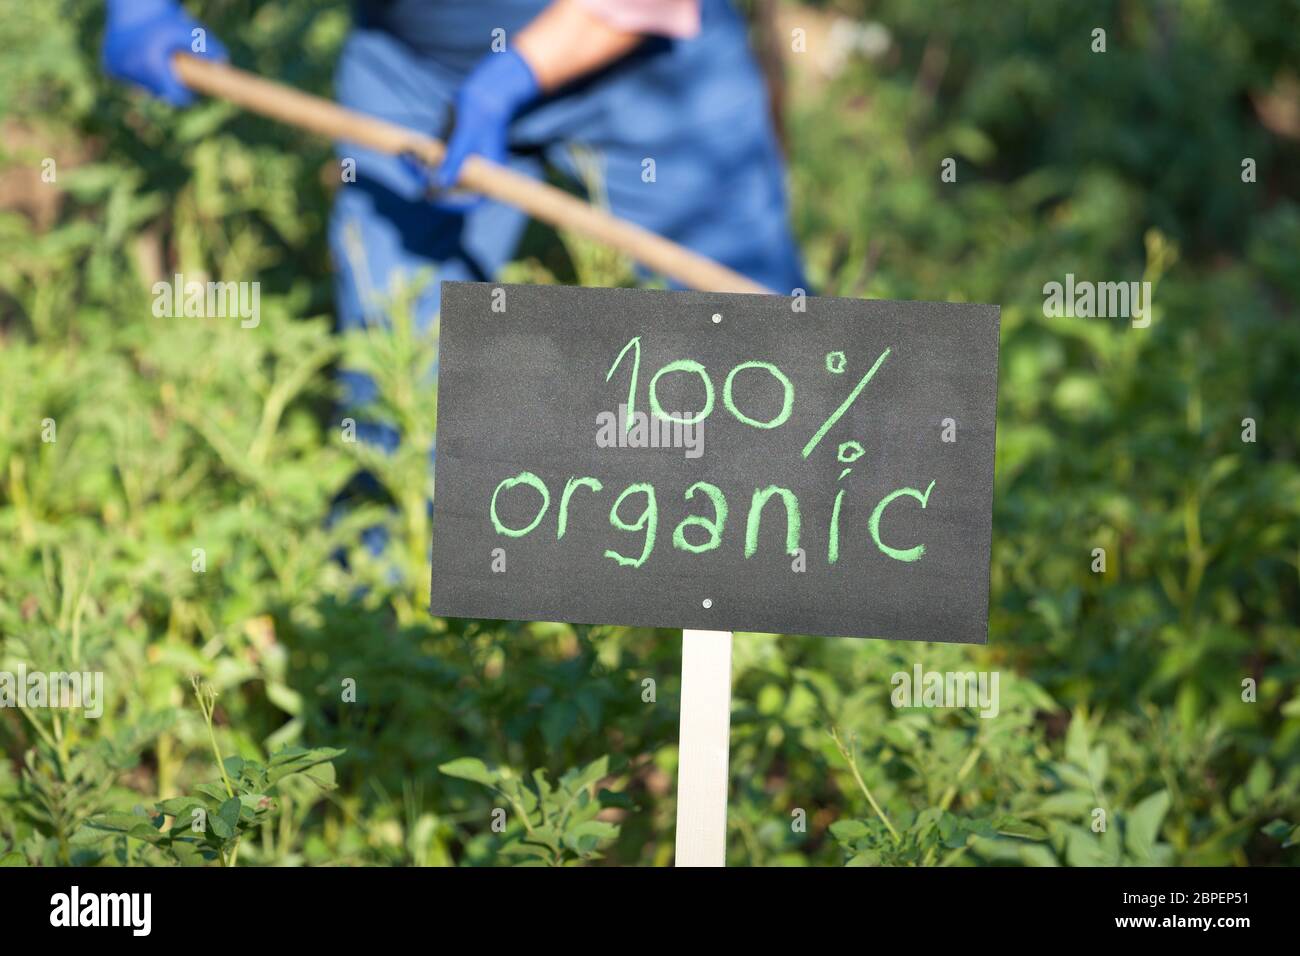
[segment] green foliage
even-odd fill
[[[81,850],[92,848],[112,833],[147,844],[181,865],[198,865],[218,859],[222,866],[235,866],[241,839],[268,823],[277,809],[275,797],[282,792],[292,793],[292,785],[302,778],[324,792],[335,788],[335,770],[332,761],[345,751],[328,747],[309,750],[299,747],[285,748],[272,755],[266,765],[236,756],[222,758],[212,726],[217,694],[211,686],[194,679],[194,691],[209,734],[221,781],[195,785],[192,793],[160,801],[152,814],[138,807],[130,813],[109,813],[92,816],[81,830],[71,836],[71,842]],[[129,849],[119,844],[120,860],[141,863],[140,856],[131,861]],[[78,862],[93,862],[93,849]],[[164,832],[167,817],[172,818],[172,826]]]
[[[793,222],[819,293],[1000,302],[1003,324],[989,645],[973,647],[744,634],[735,640],[728,862],[754,865],[1296,864],[1300,845],[1300,321],[1300,208],[1296,141],[1261,123],[1265,101],[1288,102],[1283,65],[1296,63],[1296,3],[1021,2],[956,8],[937,0],[818,4],[887,27],[890,45],[879,59],[848,58],[836,74],[811,55],[788,57]],[[329,146],[214,102],[175,112],[99,77],[97,5],[0,3],[0,616],[0,667],[103,672],[104,716],[0,708],[0,864],[191,862],[208,854],[249,865],[668,864],[672,859],[680,655],[673,631],[431,619],[427,614],[428,448],[436,431],[435,336],[416,334],[408,305],[417,287],[391,290],[388,329],[333,337],[326,227]],[[206,1],[187,5],[224,38],[238,64],[323,94],[348,24],[345,4]],[[150,283],[176,273],[261,281],[262,324],[151,315]],[[1083,279],[1153,282],[1152,326],[1043,316],[1041,286],[1070,272]],[[533,228],[509,278],[618,286],[631,281],[626,261],[573,239]],[[892,706],[890,679],[919,663],[928,671],[995,671],[1002,677],[999,715]],[[380,387],[378,413],[408,437],[391,456],[342,439],[332,374],[340,365],[370,371]],[[205,714],[183,706],[192,673],[221,695]],[[342,512],[333,503],[362,468],[374,483]],[[390,538],[378,560],[358,540],[376,525]],[[1088,51],[1092,26],[1108,28],[1108,53]],[[1242,156],[1258,160],[1259,182],[1240,181]],[[940,161],[957,158],[958,182],[941,182]],[[45,157],[57,160],[57,183],[38,177]],[[1107,549],[1106,573],[1090,570],[1095,547]],[[589,185],[600,186],[586,153],[577,157]],[[207,832],[189,830],[193,809],[205,811]],[[496,806],[508,810],[505,833],[491,829]],[[1255,443],[1240,439],[1245,417],[1258,423]]]
[[[439,766],[442,774],[488,786],[511,806],[518,825],[512,829],[499,851],[505,858],[518,859],[520,866],[567,865],[600,859],[602,855],[596,849],[618,836],[619,826],[596,817],[603,809],[618,805],[617,797],[605,791],[595,796],[596,785],[608,775],[609,759],[603,756],[583,768],[568,770],[553,787],[544,768],[533,770],[531,787],[508,768],[491,770],[477,758],[464,757]]]
[[[830,832],[850,855],[848,866],[903,865],[947,865],[957,859],[969,848],[972,838],[980,837],[993,841],[1001,837],[1019,837],[1031,840],[1046,840],[1047,832],[1043,828],[1006,814],[989,817],[964,818],[953,814],[948,809],[957,793],[956,786],[950,787],[938,804],[915,813],[909,812],[897,827],[882,810],[859,772],[854,747],[842,742],[837,732],[832,731],[832,739],[849,765],[854,778],[876,815],[874,819],[842,819],[830,825]],[[973,749],[956,776],[959,785],[981,756],[981,749]]]

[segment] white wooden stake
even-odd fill
[[[725,866],[728,777],[732,631],[683,630],[678,782],[677,793],[676,866]]]

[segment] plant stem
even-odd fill
[[[193,682],[195,692],[207,729],[211,747],[221,776],[229,797],[234,799],[235,793],[224,766],[224,761],[215,736],[213,721],[216,694],[210,685],[201,685],[196,677]]]
[[[197,699],[206,725],[212,750],[229,798],[234,800],[235,792],[224,766],[224,761],[216,739],[213,722],[216,694],[215,690],[208,684],[201,684],[196,676],[192,681]],[[237,833],[228,860],[224,853],[219,850],[222,866],[235,867],[239,846],[239,838]]]
[[[939,808],[946,811],[956,797],[960,784],[974,767],[982,753],[982,745],[977,745],[972,750],[961,766],[954,780],[941,799]]]
[[[866,784],[857,768],[855,755],[841,740],[836,729],[831,729],[831,736],[840,752],[848,763],[854,778],[858,785],[865,795],[872,808],[892,835],[896,843],[901,842],[901,836],[877,802]]]
[[[953,782],[946,790],[940,801],[939,807],[940,811],[947,811],[956,797],[961,783],[974,767],[982,754],[982,744],[974,747],[963,762]],[[924,860],[924,865],[928,866],[932,864],[937,851],[937,847],[931,847]],[[961,854],[955,853],[946,858],[940,865],[944,866]],[[967,847],[963,847],[959,850],[964,851]]]

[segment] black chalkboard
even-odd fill
[[[983,643],[986,639],[1000,309],[990,305],[454,283],[442,284],[439,397],[433,516],[432,611],[445,616]]]

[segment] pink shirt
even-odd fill
[[[696,35],[700,28],[700,0],[578,0],[581,4],[594,14],[616,28],[632,32],[686,39]]]

